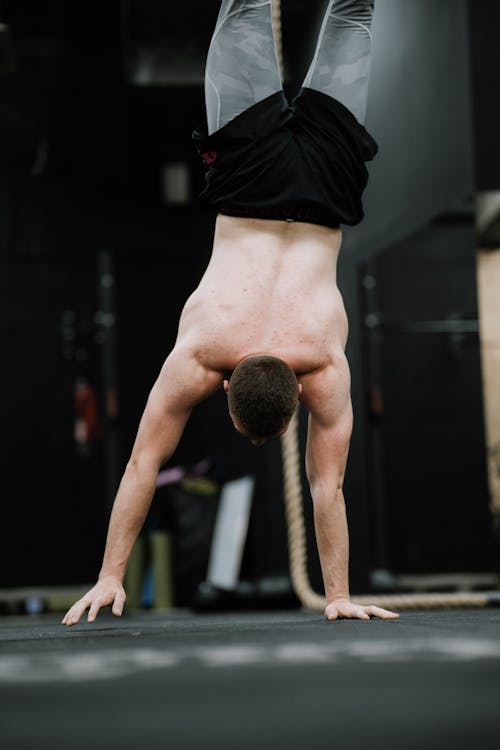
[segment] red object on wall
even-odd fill
[[[101,434],[101,426],[98,411],[96,392],[93,386],[84,378],[77,378],[75,389],[75,432],[74,430],[75,441],[78,446],[88,446],[96,442],[99,438]]]

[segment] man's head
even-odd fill
[[[228,398],[229,411],[237,430],[250,439],[254,444],[259,445],[271,438],[281,435],[285,431],[297,405],[300,389],[295,373],[282,359],[268,355],[255,355],[247,358],[237,365],[229,382],[224,383]]]

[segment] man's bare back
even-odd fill
[[[342,356],[347,338],[347,320],[341,295],[336,284],[336,264],[341,242],[341,230],[304,223],[235,218],[219,215],[217,219],[212,257],[199,286],[187,301],[180,320],[178,342],[194,351],[200,364],[208,370],[230,373],[242,359],[256,353],[269,353],[284,360],[299,375],[310,374],[323,369]]]

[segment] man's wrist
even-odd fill
[[[122,582],[124,578],[124,573],[121,569],[105,568],[107,569],[102,568],[97,579],[101,580],[107,577],[111,577],[116,578]]]
[[[350,596],[349,592],[336,592],[331,595],[326,597],[328,603],[332,603],[339,600],[345,600],[350,601]]]

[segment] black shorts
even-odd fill
[[[276,93],[246,110],[209,137],[206,127],[194,130],[193,139],[197,150],[206,166],[206,187],[200,197],[201,206],[215,208],[218,212],[235,216],[302,221],[336,227],[342,224],[356,225],[363,217],[361,197],[368,179],[365,161],[371,160],[377,152],[377,143],[341,102],[314,90],[303,88],[290,105],[282,92]]]

